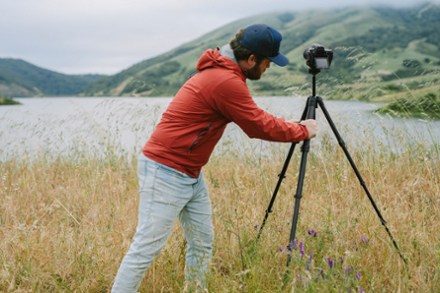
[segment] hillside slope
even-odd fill
[[[102,75],[67,75],[48,70],[34,65],[20,59],[0,58],[0,94],[6,96],[20,97],[27,96],[72,96],[81,94],[88,88],[90,84],[102,77]]]
[[[51,71],[17,59],[0,59],[0,95],[17,97],[26,96],[173,96],[187,78],[195,72],[195,65],[201,53],[208,48],[220,47],[228,42],[239,29],[253,23],[266,23],[280,30],[284,37],[281,48],[291,61],[285,69],[273,65],[265,74],[262,80],[248,83],[253,95],[310,95],[311,80],[302,52],[316,42],[334,50],[334,58],[331,68],[320,73],[317,78],[318,93],[330,99],[352,99],[374,101],[388,101],[403,95],[422,96],[432,93],[437,95],[440,91],[440,5],[428,4],[402,9],[382,7],[351,8],[265,14],[247,18],[231,23],[154,58],[144,60],[114,75],[109,76],[91,75],[68,75]]]
[[[426,4],[425,5],[404,9],[396,9],[384,7],[368,8],[348,8],[336,10],[325,10],[301,12],[290,12],[260,15],[234,22],[155,58],[145,60],[115,75],[103,78],[91,85],[86,94],[101,96],[172,96],[194,71],[195,64],[200,54],[207,48],[219,47],[228,42],[238,29],[252,23],[266,23],[279,29],[284,37],[281,49],[291,60],[287,68],[271,67],[262,80],[249,83],[254,95],[306,95],[310,93],[310,78],[302,56],[304,50],[316,42],[334,50],[334,60],[330,69],[322,72],[317,78],[319,89],[330,98],[345,99],[381,100],[390,95],[399,94],[410,89],[414,92],[426,92],[439,90],[440,72],[440,35],[437,30],[440,26],[440,5]]]

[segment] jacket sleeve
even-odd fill
[[[276,117],[257,106],[250,94],[245,82],[239,79],[230,79],[219,85],[215,93],[214,100],[216,109],[221,112],[223,116],[237,124],[250,138],[257,138],[270,141],[287,142],[296,142],[304,140],[308,138],[308,132],[305,126],[293,122],[289,122],[282,118]]]

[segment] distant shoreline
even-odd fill
[[[0,106],[13,105],[18,105],[22,104],[18,102],[13,99],[8,97],[1,97],[0,95]]]
[[[420,118],[436,120],[440,120],[440,116],[438,109],[440,109],[440,95],[429,93],[414,99],[406,97],[399,98],[390,103],[380,102],[385,105],[375,110],[375,112],[382,115],[389,115],[404,118]],[[17,97],[17,99],[40,99],[38,98],[47,99],[47,98],[54,99],[101,99],[115,99],[113,98],[122,99],[126,98],[129,99],[136,99],[140,98],[145,99],[172,99],[172,97],[164,96],[153,97],[113,96],[47,96],[39,97],[41,96],[34,97],[31,96],[27,97]],[[0,105],[20,105],[21,103],[11,98],[0,96]],[[254,96],[254,98],[273,98],[286,97],[288,96]],[[378,103],[373,101],[360,101],[366,103]],[[293,98],[299,98],[297,97],[292,97]]]

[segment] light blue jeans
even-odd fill
[[[140,286],[145,273],[164,246],[172,230],[177,218],[179,218],[187,243],[185,270],[185,283],[197,287],[202,290],[207,288],[207,275],[209,271],[209,263],[212,253],[213,233],[211,205],[207,187],[201,174],[198,178],[193,178],[181,172],[153,161],[140,154],[138,162],[138,171],[140,198],[137,229],[130,247],[121,264],[113,285],[112,292],[136,292]]]

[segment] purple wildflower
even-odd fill
[[[316,231],[312,229],[311,229],[307,231],[308,235],[312,235],[314,237],[318,236],[317,235],[317,231]]]
[[[301,243],[299,244],[301,257],[304,257],[305,253],[304,248],[304,243],[303,242],[299,242]]]
[[[365,293],[365,292],[360,286],[359,289],[359,293]]]
[[[351,270],[351,267],[347,267],[345,270],[345,273],[350,274]]]
[[[311,253],[309,257],[309,259],[306,265],[306,270],[309,270],[310,272],[310,265],[312,261],[313,257],[313,253]]]
[[[364,244],[368,244],[369,242],[368,237],[367,239],[366,235],[363,234],[361,237],[361,242]]]
[[[280,246],[278,249],[279,252],[284,252],[286,250],[286,246]]]
[[[325,277],[324,271],[322,269],[318,270],[320,271],[320,275],[323,280]]]
[[[334,264],[334,262],[329,256],[327,259],[327,263],[330,269],[332,269]]]
[[[290,251],[288,252],[292,252],[292,251],[297,249],[298,246],[296,241],[294,238],[293,242],[290,242],[287,247],[287,249]]]
[[[357,279],[361,279],[362,278],[362,274],[361,273],[357,273],[356,276]]]
[[[296,240],[294,238],[293,243],[293,248],[296,249],[298,248],[298,244]]]

